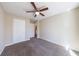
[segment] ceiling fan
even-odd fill
[[[31,2],[32,7],[33,5],[34,10],[32,11],[25,11],[28,13],[34,13],[34,17],[35,17],[40,14],[42,16],[46,16],[42,13],[41,12],[48,10],[48,7],[46,7],[42,9],[37,9],[37,8],[34,2]]]

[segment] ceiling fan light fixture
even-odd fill
[[[34,15],[34,17],[39,16],[37,15],[46,16],[42,13],[41,12],[48,10],[48,7],[43,8],[39,9],[41,8],[38,9],[35,4],[34,2],[31,2],[32,7],[33,5],[34,10],[32,11],[25,11],[29,13],[32,12]]]
[[[39,12],[35,12],[36,15],[39,15]]]

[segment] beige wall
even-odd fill
[[[30,20],[26,18],[26,40],[29,40],[31,38],[29,37],[34,37],[34,24],[30,22]]]
[[[0,8],[0,54],[3,49],[4,47],[4,10],[3,12],[1,5]]]
[[[40,34],[39,27],[39,20],[33,25],[37,26],[37,38],[40,38]]]
[[[68,46],[69,44],[70,48],[71,48],[79,51],[79,45],[78,47],[79,43],[79,8],[78,8],[64,13],[63,13],[50,17],[44,20],[41,20],[40,23],[40,27],[39,25],[40,29],[40,37],[46,40],[63,46]]]
[[[10,15],[6,14],[5,15],[4,27],[5,37],[4,38],[5,40],[4,41],[5,45],[12,43],[12,17]]]

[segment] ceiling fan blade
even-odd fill
[[[43,11],[48,10],[48,7],[40,10],[38,11]]]
[[[37,9],[34,2],[31,2],[32,5],[37,12]]]
[[[28,12],[36,12],[34,11],[25,11]]]
[[[40,13],[40,15],[45,16],[44,14]]]

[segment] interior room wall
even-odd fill
[[[72,49],[74,49],[78,51],[79,51],[79,45],[78,47],[79,43],[79,8],[77,8],[72,10],[56,15],[52,16],[40,21],[39,23],[40,25],[39,24],[40,32],[40,38],[41,38],[48,41],[61,45],[66,47],[67,46]]]
[[[39,19],[37,22],[37,34],[39,39],[40,37],[40,26],[39,28],[40,24],[39,26]]]
[[[25,20],[26,22],[26,40],[28,40],[32,37],[34,37],[34,24],[29,21],[31,20],[26,18]]]
[[[37,38],[40,38],[40,34],[39,27],[39,20],[37,20],[34,24],[34,30],[36,25],[37,27]]]
[[[4,10],[3,12],[1,5],[0,8],[0,53],[1,53],[4,47]]]
[[[10,15],[6,14],[5,14],[4,27],[5,36],[4,34],[5,38],[4,36],[4,41],[5,45],[13,43],[12,42],[12,17]]]

